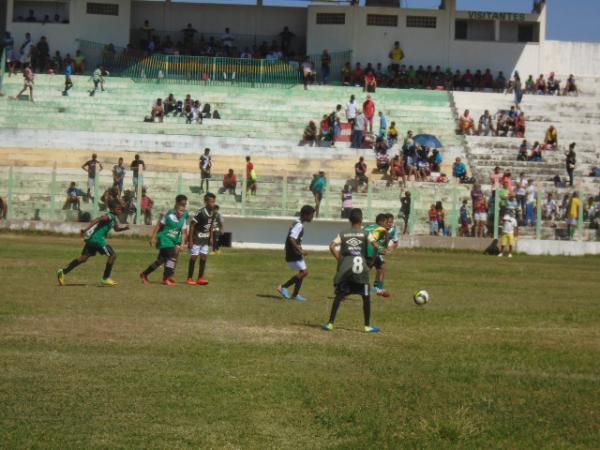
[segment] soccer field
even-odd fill
[[[67,276],[67,287],[56,286],[55,271],[79,254],[83,241],[73,238],[0,234],[0,448],[248,448],[252,449],[371,448],[512,448],[584,449],[600,447],[600,257],[573,258],[517,256],[511,260],[468,253],[400,250],[388,258],[386,287],[393,293],[390,299],[373,298],[372,323],[382,327],[382,333],[372,335],[362,332],[362,302],[352,297],[341,305],[335,330],[328,334],[319,328],[330,312],[335,261],[327,253],[312,253],[307,258],[310,274],[302,288],[308,302],[283,301],[275,295],[275,286],[290,277],[281,252],[225,249],[222,255],[208,258],[208,286],[184,286],[188,257],[181,257],[175,287],[160,286],[160,273],[152,274],[150,286],[140,284],[136,275],[154,259],[156,253],[142,240],[111,239],[118,256],[113,275],[118,287],[98,287],[106,258],[97,256]],[[410,299],[417,288],[426,288],[432,297],[428,305],[418,308]]]

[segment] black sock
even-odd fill
[[[163,264],[164,261],[161,259],[157,259],[143,272],[146,276],[150,274]]]
[[[105,268],[103,276],[104,279],[106,279],[110,278],[113,266],[113,263],[111,263],[107,262]]]
[[[204,276],[207,260],[201,258],[200,261],[199,274],[199,278],[203,278]]]
[[[78,259],[75,259],[71,261],[67,267],[63,269],[63,273],[66,274],[73,270],[76,267],[81,264]]]
[[[283,288],[288,288],[293,285],[296,284],[297,277],[294,274],[294,276],[290,278],[287,282],[282,285]]]
[[[333,323],[334,322],[340,305],[343,298],[341,295],[336,295],[336,296],[333,303],[331,312],[330,314],[329,323]]]
[[[193,277],[195,270],[195,260],[190,258],[188,265],[188,278],[193,278]]]
[[[369,326],[370,324],[370,296],[368,295],[363,295],[362,297],[363,301],[363,305],[364,321],[365,326]]]
[[[302,285],[303,279],[296,277],[296,281],[292,297],[296,297],[298,295]]]

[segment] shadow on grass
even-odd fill
[[[283,297],[277,295],[271,294],[256,294],[256,297],[260,298],[271,299],[279,300],[283,300]]]
[[[71,284],[66,284],[62,286],[58,286],[62,288],[73,287],[78,287],[87,286],[87,284],[83,283],[69,283]]]
[[[336,331],[344,331],[354,333],[365,334],[359,329],[355,328],[351,328],[340,326],[335,326],[333,331],[324,331],[323,326],[326,322],[325,320],[323,323],[299,322],[293,323],[293,325],[301,326],[314,329],[317,329],[325,334],[332,334]]]

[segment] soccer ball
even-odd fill
[[[413,299],[415,303],[415,304],[421,306],[426,304],[429,300],[429,293],[425,290],[419,290],[414,294]]]

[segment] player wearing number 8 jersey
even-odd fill
[[[378,243],[372,234],[362,229],[362,211],[358,209],[352,209],[349,216],[352,227],[340,233],[331,243],[329,249],[338,262],[337,272],[334,278],[335,296],[328,324],[322,326],[324,330],[331,331],[341,302],[346,296],[354,294],[361,295],[363,302],[364,323],[365,331],[371,333],[380,331],[379,327],[370,325],[370,301],[369,268],[367,262],[367,254],[369,243],[377,249]]]

